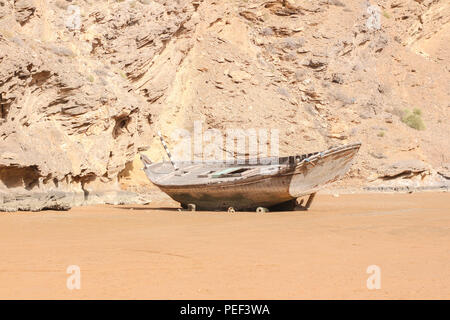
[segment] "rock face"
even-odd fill
[[[139,95],[131,80],[141,78],[152,62],[154,56],[160,54],[174,34],[180,31],[195,10],[191,3],[137,3],[131,8],[130,3],[114,4],[108,10],[106,1],[101,5],[83,3],[82,7],[69,8],[70,1],[51,1],[47,4],[30,1],[2,1],[2,18],[0,22],[0,190],[4,195],[2,199],[3,207],[9,210],[18,209],[63,208],[75,203],[80,204],[92,198],[92,192],[109,193],[115,191],[119,192],[118,176],[128,162],[132,161],[138,150],[149,143],[144,138],[151,136],[152,108],[146,98],[154,99],[164,87],[162,81],[140,87],[148,93]],[[76,13],[83,14],[79,31],[68,27],[67,21]],[[101,196],[94,200],[103,201]]]
[[[38,210],[44,208],[65,208],[86,203],[147,201],[130,192],[147,190],[148,182],[142,174],[136,155],[144,149],[153,160],[161,159],[161,149],[154,133],[160,129],[171,144],[171,134],[176,128],[192,129],[194,121],[202,121],[204,129],[280,129],[280,154],[304,153],[324,149],[331,145],[361,141],[363,146],[354,168],[343,185],[365,185],[373,183],[373,174],[384,177],[378,170],[405,159],[416,159],[430,168],[442,168],[449,160],[449,63],[450,6],[448,1],[376,1],[376,8],[364,1],[186,1],[153,0],[113,1],[66,1],[0,0],[0,210]],[[402,122],[402,110],[419,108],[427,129],[419,132]],[[447,181],[441,170],[431,170],[421,183],[436,175]]]
[[[385,179],[393,179],[399,177],[408,178],[420,174],[425,175],[430,173],[427,172],[430,168],[424,163],[422,161],[414,160],[405,160],[388,165],[379,169],[380,176]]]

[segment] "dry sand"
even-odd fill
[[[154,203],[148,207],[100,206],[75,208],[67,212],[0,213],[0,298],[107,298],[210,299],[217,298],[238,299],[383,298],[450,298],[450,197],[448,193],[420,193],[416,194],[369,194],[332,196],[319,194],[309,212],[245,213],[229,214],[220,212],[177,212],[175,203]],[[77,264],[81,270],[81,289],[71,291],[66,288],[66,267]],[[381,267],[381,290],[368,290],[365,283],[369,275],[365,272],[370,264]]]

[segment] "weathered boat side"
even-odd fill
[[[355,155],[360,147],[360,143],[334,148],[322,152],[318,152],[307,155],[279,158],[279,164],[254,164],[250,161],[240,165],[217,162],[195,163],[177,162],[178,171],[163,163],[151,164],[143,159],[146,173],[151,181],[171,197],[183,205],[190,203],[195,204],[198,209],[205,210],[225,209],[232,207],[239,210],[260,207],[271,207],[315,192],[321,187],[342,178],[348,170]],[[228,176],[233,172],[244,171],[237,176]],[[211,178],[217,172],[222,173],[223,178],[219,175]]]

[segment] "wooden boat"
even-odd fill
[[[295,208],[297,198],[310,195],[307,204],[296,207],[300,209],[308,209],[317,191],[322,187],[343,177],[349,169],[352,161],[360,147],[360,143],[330,148],[326,151],[294,156],[261,158],[254,161],[247,159],[238,164],[219,161],[191,162],[166,162],[152,163],[146,156],[141,154],[141,160],[144,165],[143,169],[150,180],[164,192],[176,201],[180,202],[181,206],[192,210],[228,210],[232,212],[236,210],[256,210],[262,212],[277,209],[286,210]]]

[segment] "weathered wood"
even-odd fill
[[[317,193],[311,193],[313,194],[309,195],[309,197],[305,206],[306,209],[309,209],[310,205],[311,205],[314,198],[316,194]]]
[[[258,207],[270,208],[276,205],[294,200],[303,196],[310,195],[304,208],[308,209],[314,198],[315,192],[328,183],[333,182],[343,177],[350,167],[352,161],[360,147],[359,143],[329,149],[325,151],[296,156],[260,159],[260,161],[247,161],[242,164],[232,164],[218,161],[204,162],[177,162],[177,170],[166,162],[154,163],[142,156],[145,173],[153,183],[175,200],[183,204],[195,203],[197,210],[227,210],[230,206],[237,210],[254,210]]]

